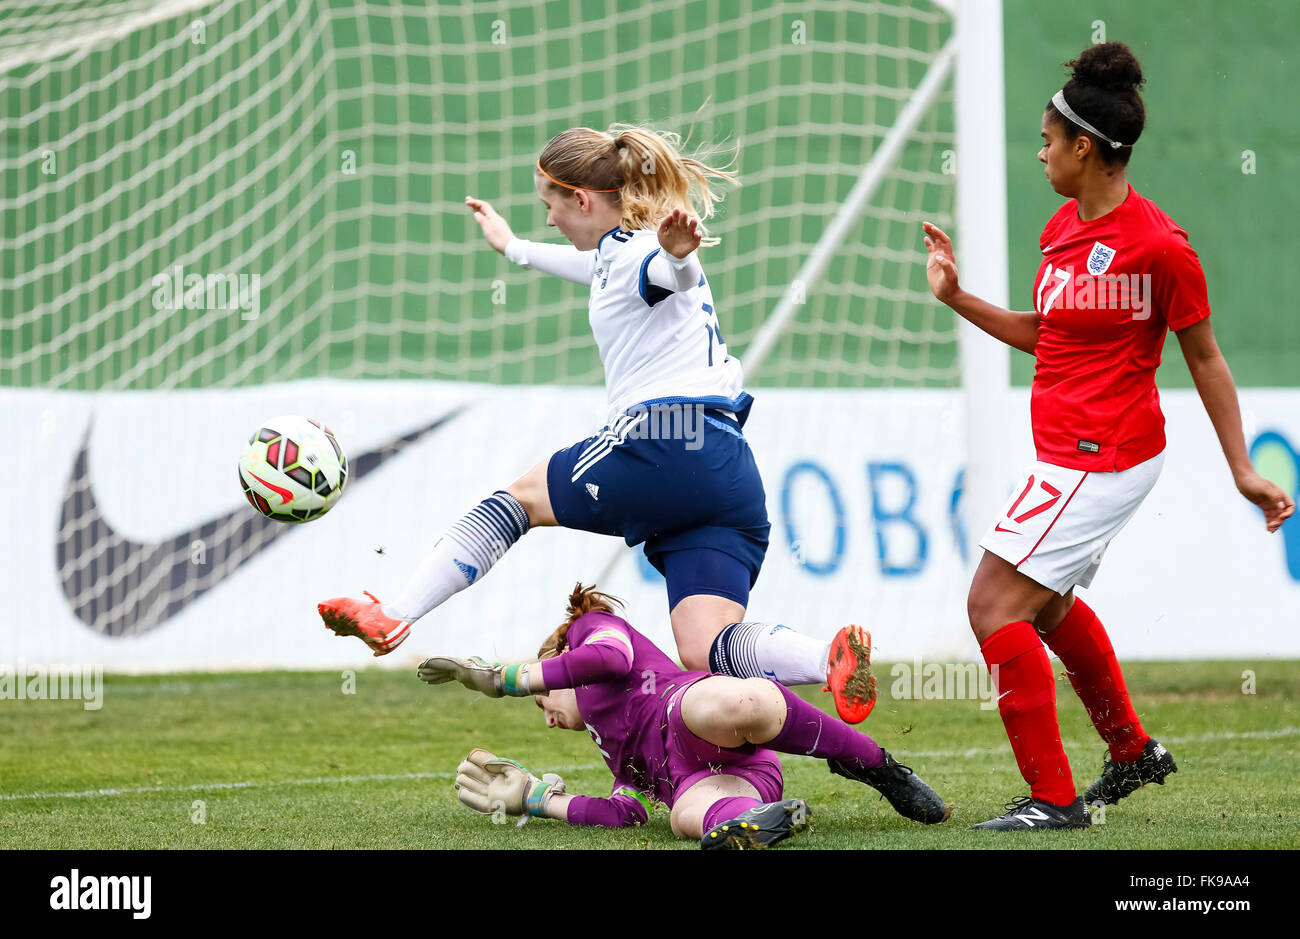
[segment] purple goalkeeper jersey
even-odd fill
[[[604,646],[611,650],[603,669],[569,669],[572,652],[543,662],[543,677],[548,687],[574,687],[581,718],[619,785],[625,785],[653,796],[658,801],[672,805],[674,794],[665,739],[668,703],[674,692],[710,675],[708,671],[685,671],[623,619],[610,613],[595,611],[576,619],[566,635],[571,650]],[[630,665],[622,675],[622,662],[630,658]]]

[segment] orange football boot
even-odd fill
[[[370,598],[370,602],[347,597],[335,598],[318,604],[318,610],[326,626],[338,636],[355,636],[362,639],[373,650],[376,657],[389,653],[408,637],[411,623],[391,618],[383,613],[381,602],[370,593],[365,591],[365,596]]]
[[[871,635],[856,624],[840,629],[831,643],[826,686],[823,690],[833,694],[837,712],[841,719],[850,724],[860,723],[870,714],[876,699],[876,681],[870,666]]]

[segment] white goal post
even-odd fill
[[[954,4],[955,37],[958,47],[955,90],[957,106],[955,112],[958,161],[957,184],[957,230],[954,248],[964,289],[1004,308],[1009,305],[1006,182],[1005,114],[1002,0],[960,0]],[[1006,461],[1010,449],[1005,418],[1010,366],[1009,347],[963,320],[959,325],[959,352],[961,365],[967,464],[962,501],[972,564],[979,558],[974,542],[983,526],[991,522],[1011,482]]]

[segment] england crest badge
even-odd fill
[[[1087,262],[1087,268],[1089,273],[1094,276],[1100,276],[1107,271],[1115,256],[1115,250],[1098,241],[1094,243]]]

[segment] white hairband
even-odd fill
[[[1126,145],[1112,139],[1107,136],[1077,115],[1068,105],[1062,90],[1055,93],[1052,99],[1052,103],[1063,116],[1084,130],[1098,137],[1116,149]]]

